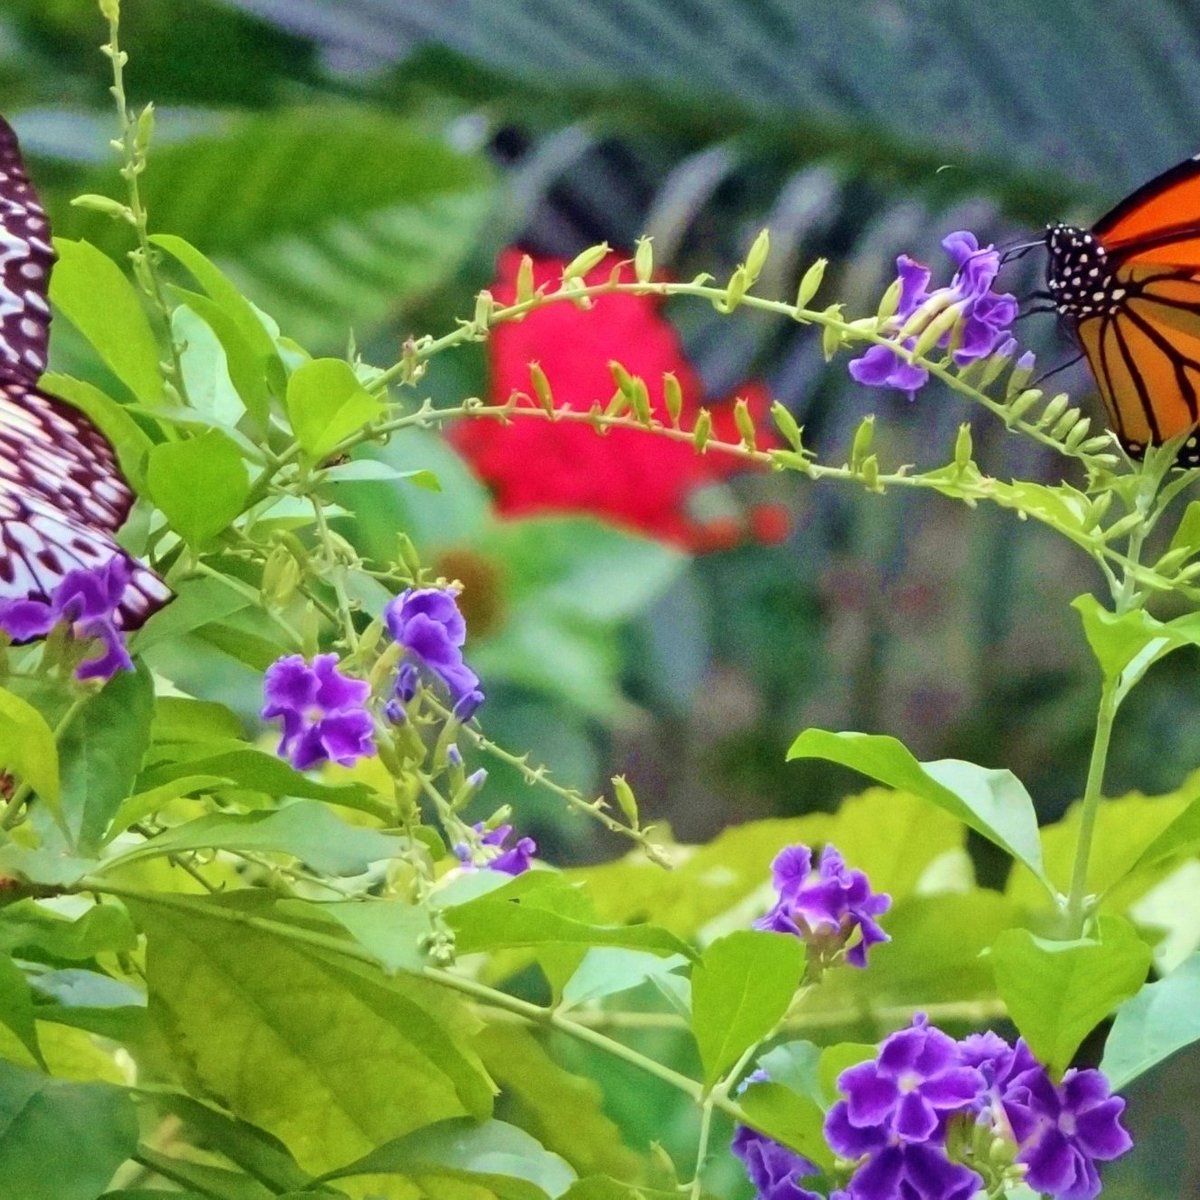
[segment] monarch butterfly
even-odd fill
[[[1098,384],[1111,423],[1127,453],[1140,458],[1146,448],[1193,429],[1177,457],[1182,466],[1200,466],[1200,440],[1194,430],[1200,420],[1200,155],[1196,155],[1140,187],[1087,231],[1061,223],[1048,226],[1044,237],[1049,254],[1047,282],[1053,307],[1070,323]]]
[[[49,273],[55,258],[47,217],[27,176],[15,134],[0,117],[0,601],[46,600],[71,569],[100,570],[119,556],[129,564],[128,580],[115,613],[122,629],[138,628],[172,594],[154,573],[131,558],[113,537],[134,501],[108,440],[84,414],[38,388],[39,378],[47,363],[50,317],[48,298]]]

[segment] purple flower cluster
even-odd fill
[[[968,1200],[996,1181],[984,1179],[1004,1156],[974,1152],[970,1164],[953,1160],[947,1151],[947,1135],[955,1121],[975,1126],[978,1133],[1011,1146],[1029,1188],[1059,1200],[1094,1200],[1101,1190],[1096,1163],[1116,1158],[1131,1148],[1131,1139],[1119,1121],[1125,1101],[1112,1095],[1101,1071],[1069,1070],[1057,1086],[1020,1040],[1014,1048],[995,1034],[974,1035],[959,1043],[918,1016],[910,1027],[889,1036],[881,1045],[877,1058],[844,1071],[837,1083],[846,1098],[832,1106],[824,1126],[829,1145],[837,1154],[858,1164],[840,1200]],[[979,1138],[963,1141],[979,1150]]]
[[[391,635],[415,661],[402,664],[397,676],[393,701],[389,703],[388,713],[393,720],[402,719],[403,707],[415,696],[418,679],[418,666],[424,668],[442,682],[449,693],[455,717],[462,721],[468,720],[484,700],[479,678],[464,662],[462,650],[466,636],[466,623],[457,605],[456,592],[452,589],[423,588],[407,590],[388,604],[384,616]]]
[[[1013,295],[991,290],[1000,267],[1000,254],[991,246],[981,249],[974,234],[960,230],[945,237],[941,244],[958,268],[949,286],[929,291],[930,269],[903,254],[896,260],[900,287],[898,306],[892,321],[898,330],[916,310],[932,301],[930,312],[939,312],[953,306],[959,314],[953,330],[948,330],[938,344],[946,348],[957,335],[953,359],[959,367],[988,356],[998,349],[1010,357],[1017,344],[1007,334],[1019,311]],[[891,387],[908,392],[910,400],[929,379],[928,370],[908,361],[887,346],[875,345],[849,364],[850,375],[858,382],[871,387]],[[913,335],[899,343],[904,349],[913,350],[917,339]]]
[[[346,766],[374,753],[374,728],[371,716],[365,707],[370,688],[366,681],[351,678],[338,671],[338,655],[330,653],[316,656],[310,666],[299,654],[281,658],[267,669],[264,684],[266,704],[261,713],[263,719],[282,718],[283,733],[278,752],[298,770],[304,770],[330,760]]]
[[[887,911],[891,903],[890,895],[873,892],[864,872],[847,868],[841,855],[832,845],[824,847],[814,873],[810,847],[796,844],[781,851],[772,862],[772,878],[779,897],[769,912],[754,923],[755,928],[793,934],[808,944],[810,973],[833,963],[845,951],[845,960],[855,967],[865,967],[868,947],[890,939],[874,919]]]
[[[104,651],[99,657],[85,660],[76,668],[76,677],[81,680],[93,678],[108,680],[119,670],[133,670],[133,664],[124,643],[123,633],[119,626],[119,607],[132,573],[130,561],[123,555],[117,553],[102,567],[90,569],[78,568],[66,573],[48,599],[23,599],[0,602],[0,628],[17,642],[45,636],[59,623],[66,623],[75,637],[98,640]]]
[[[489,869],[514,876],[522,874],[530,868],[532,858],[537,852],[537,843],[530,837],[520,837],[513,845],[505,850],[504,845],[514,830],[510,824],[503,824],[488,832],[481,821],[472,827],[479,836],[479,843],[488,854],[493,850],[498,851],[481,864]],[[454,847],[455,854],[465,867],[476,866],[473,850],[465,842]]]

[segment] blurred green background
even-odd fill
[[[390,364],[409,334],[447,331],[490,279],[504,245],[567,256],[602,238],[623,249],[645,232],[673,276],[728,272],[764,224],[772,229],[772,259],[759,290],[790,299],[799,269],[820,254],[832,259],[825,292],[855,315],[872,311],[901,251],[941,266],[940,237],[963,226],[996,243],[1030,237],[1054,218],[1088,223],[1139,183],[1196,151],[1200,136],[1200,9],[1178,0],[1065,1],[863,0],[852,4],[795,0],[125,0],[131,102],[159,105],[158,134],[146,185],[154,228],[183,235],[225,265],[257,303],[312,352],[344,353],[351,337],[368,361]],[[484,492],[439,440],[410,438],[387,453],[442,475],[443,495],[369,487],[356,497],[361,539],[384,555],[403,525],[431,561],[448,563],[485,602],[468,649],[489,686],[488,732],[551,763],[560,779],[589,791],[617,769],[628,772],[647,814],[694,841],[742,819],[829,807],[859,782],[831,768],[782,761],[791,736],[808,724],[897,734],[922,758],[957,756],[1016,771],[1051,820],[1081,791],[1097,685],[1069,599],[1100,582],[1071,547],[1001,511],[970,511],[934,497],[817,489],[796,479],[744,477],[718,503],[743,507],[763,499],[788,505],[793,529],[787,541],[690,558],[597,531],[573,547],[546,543],[536,527],[497,523]],[[861,416],[878,411],[877,447],[884,465],[944,461],[959,421],[972,421],[979,462],[994,475],[1057,480],[1064,465],[932,386],[916,402],[852,385],[841,361],[827,370],[811,330],[685,304],[670,311],[712,398],[759,377],[790,407],[823,457],[839,461]],[[125,231],[66,204],[76,191],[117,192],[102,24],[91,0],[7,0],[0,15],[0,108],[18,129],[59,234],[91,237],[116,255],[129,246]],[[1200,706],[1194,663],[1181,655],[1158,667],[1121,714],[1107,790],[1168,791],[1195,765]],[[558,862],[595,860],[619,850],[496,770],[490,789]],[[476,346],[438,361],[426,387],[440,401],[487,393],[485,350]],[[1048,316],[1018,326],[1045,368],[1066,362],[1073,350]],[[231,661],[226,675],[187,682],[256,704],[254,675]],[[54,347],[57,368],[103,378],[60,321]],[[1041,262],[1030,254],[1002,279],[1019,296],[1037,288]],[[1187,1162],[1178,1131],[1164,1120],[1156,1170]],[[1057,378],[1080,396],[1092,387],[1075,367]],[[1129,1195],[1167,1195],[1162,1179],[1127,1185]],[[587,554],[603,553],[608,584],[596,585]]]

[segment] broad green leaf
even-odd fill
[[[288,764],[275,756],[247,747],[158,765],[144,774],[141,783],[144,788],[155,787],[184,776],[199,774],[215,775],[232,779],[238,786],[277,798],[292,797],[317,799],[359,808],[371,791],[361,783],[327,784],[296,771]]]
[[[516,1024],[492,1023],[473,1042],[487,1071],[502,1090],[507,1118],[533,1135],[548,1150],[562,1156],[578,1174],[602,1173],[635,1179],[639,1172],[639,1156],[622,1143],[621,1129],[604,1111],[604,1093],[596,1080],[567,1072],[550,1057],[540,1039],[529,1029]]]
[[[713,1085],[748,1049],[767,1036],[786,1012],[802,979],[805,962],[805,946],[798,938],[782,933],[743,930],[726,935],[709,945],[692,971],[692,1028],[700,1054],[706,1084]]]
[[[1188,853],[1194,853],[1200,846],[1200,797],[1190,803],[1145,849],[1132,869],[1153,865],[1174,857]]]
[[[242,732],[242,722],[229,708],[220,703],[183,696],[159,696],[157,700],[152,729],[155,742],[203,742],[218,739],[240,738]]]
[[[157,812],[175,800],[197,794],[206,794],[221,788],[234,786],[234,781],[226,777],[207,775],[192,775],[182,777],[148,790],[134,794],[124,801],[112,819],[104,838],[106,843],[145,817]]]
[[[134,634],[130,644],[134,653],[142,653],[158,642],[170,642],[202,626],[219,621],[251,606],[253,600],[230,582],[210,577],[184,580],[178,587],[174,600],[151,616],[145,625]]]
[[[837,733],[811,728],[796,738],[788,752],[788,759],[817,757],[849,767],[889,785],[922,796],[938,805],[1026,865],[1038,879],[1045,880],[1036,817],[1031,798],[1019,780],[1009,771],[983,768],[960,760],[948,759],[920,764],[896,738],[849,732]]]
[[[1193,500],[1189,502],[1173,534],[1167,552],[1186,547],[1194,553],[1200,550],[1200,501]]]
[[[142,404],[153,406],[163,401],[163,383],[159,364],[161,355],[138,293],[113,260],[88,242],[54,238],[58,259],[50,278],[50,299],[58,310],[85,337],[106,364]]]
[[[167,897],[130,900],[131,911],[148,938],[147,970],[151,1010],[201,1088],[220,1097],[231,1113],[280,1139],[304,1170],[330,1171],[422,1126],[452,1116],[486,1117],[491,1107],[491,1084],[461,1036],[475,1027],[449,991],[402,975],[392,980],[306,945],[304,929],[231,908],[228,902]]]
[[[1194,954],[1163,980],[1145,985],[1119,1008],[1106,1042],[1101,1066],[1114,1090],[1120,1090],[1180,1049],[1200,1040],[1200,1005],[1195,1001],[1200,992],[1200,954]]]
[[[0,911],[0,949],[17,953],[35,951],[37,956],[74,961],[88,960],[103,952],[130,951],[136,947],[137,936],[125,911],[114,903],[98,904],[74,919],[64,918],[30,899],[11,904]]]
[[[34,1062],[44,1067],[35,1024],[33,1001],[24,972],[18,967],[10,954],[0,954],[0,1022],[14,1034],[29,1053]]]
[[[470,1180],[470,1176],[484,1176],[481,1186],[492,1188],[503,1200],[540,1200],[541,1196],[559,1197],[574,1180],[576,1175],[559,1156],[548,1152],[535,1138],[513,1125],[495,1120],[478,1123],[460,1119],[444,1121],[380,1147],[357,1161],[320,1177],[330,1181],[354,1176],[397,1173],[423,1177],[445,1174],[450,1178]],[[515,1186],[518,1181],[526,1181],[532,1188]]]
[[[210,849],[256,852],[282,852],[295,857],[322,874],[342,876],[363,874],[372,862],[396,857],[401,840],[373,829],[348,824],[321,803],[301,799],[276,810],[240,814],[226,813],[207,815],[157,835],[141,845],[110,860],[114,867],[153,856],[191,850]]]
[[[621,946],[654,951],[663,955],[678,954],[694,957],[694,951],[685,943],[666,930],[647,924],[620,926],[599,925],[562,916],[552,911],[508,900],[485,897],[444,911],[446,919],[455,933],[457,950],[462,954],[506,948],[560,945],[593,946]]]
[[[27,702],[9,691],[0,688],[0,765],[19,780],[28,783],[47,804],[57,809],[60,803],[60,782],[59,753],[53,732],[39,712]]]
[[[688,961],[682,956],[670,956],[666,958],[646,951],[614,947],[594,947],[587,950],[579,965],[564,985],[561,998],[565,1007],[573,1007],[582,1003],[626,991],[639,986],[650,979],[658,979],[675,971]]]
[[[343,926],[358,944],[375,956],[386,971],[393,972],[401,970],[418,972],[427,964],[423,942],[433,931],[428,909],[395,900],[370,900],[335,902],[322,905],[322,911]]]
[[[607,1176],[594,1175],[581,1179],[572,1185],[563,1195],[561,1200],[679,1200],[680,1193],[676,1190],[670,1191],[622,1182]]]
[[[134,672],[120,671],[98,693],[87,701],[64,732],[59,748],[62,772],[62,811],[78,849],[86,855],[98,849],[110,820],[131,792],[150,738],[150,726],[153,710],[153,682],[146,668],[139,664]]]
[[[385,411],[383,405],[365,390],[350,365],[340,359],[324,358],[305,363],[294,371],[287,382],[286,405],[293,430],[302,448],[311,459],[318,460],[324,457],[344,438],[358,431]]]
[[[119,403],[93,384],[62,374],[50,372],[42,375],[39,385],[42,389],[62,399],[88,416],[107,437],[114,447],[122,470],[138,491],[143,490],[145,474],[145,459],[153,443],[124,406]]]
[[[97,861],[93,858],[79,857],[64,853],[57,848],[28,848],[13,841],[0,846],[0,870],[3,874],[22,878],[32,883],[53,887],[65,887],[76,883],[96,867]]]
[[[1100,938],[1059,941],[1040,938],[1023,929],[1008,930],[998,938],[991,952],[998,988],[1013,1021],[1037,1058],[1060,1075],[1087,1034],[1124,1000],[1135,994],[1145,981],[1151,958],[1150,950],[1127,921],[1111,915],[1100,918]]]
[[[811,1097],[801,1094],[782,1084],[774,1082],[757,1082],[750,1085],[737,1099],[752,1126],[777,1141],[800,1152],[822,1168],[829,1169],[833,1164],[833,1156],[825,1140],[823,1131],[824,1111]]]
[[[246,406],[231,377],[231,369],[226,349],[205,316],[185,302],[174,308],[171,322],[172,336],[178,351],[188,401],[202,413],[223,424],[234,425],[245,415]],[[195,297],[196,301],[205,302],[207,297]]]
[[[150,451],[147,468],[147,484],[151,497],[162,510],[173,528],[193,547],[200,548],[221,532],[242,512],[251,486],[239,448],[221,430],[209,429],[187,440],[159,444]]]
[[[123,1090],[103,1083],[75,1083],[47,1077],[0,1060],[0,1175],[9,1194],[22,1200],[93,1200],[108,1184],[117,1168],[133,1153],[137,1140],[137,1118],[131,1101]]]
[[[401,470],[377,459],[362,457],[324,469],[321,474],[322,481],[329,483],[385,482],[406,480],[417,486],[434,493],[439,493],[443,490],[434,471],[421,469]]]

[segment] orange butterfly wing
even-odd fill
[[[1154,264],[1200,268],[1200,155],[1187,160],[1145,184],[1098,221],[1092,230],[1116,264],[1141,266]]]

